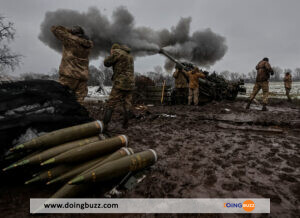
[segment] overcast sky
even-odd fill
[[[60,54],[49,48],[38,39],[41,24],[47,11],[54,11],[58,9],[71,9],[86,12],[89,7],[97,7],[101,12],[110,18],[114,9],[121,5],[126,7],[134,15],[136,26],[147,26],[157,30],[164,28],[169,29],[179,21],[180,17],[192,17],[191,32],[211,27],[212,31],[225,37],[228,50],[224,57],[209,69],[220,71],[227,70],[236,72],[247,73],[253,69],[259,60],[266,56],[270,58],[270,65],[293,69],[300,66],[300,29],[299,25],[300,17],[300,0],[294,0],[183,0],[77,0],[0,0],[0,13],[14,23],[17,33],[15,41],[11,45],[12,49],[24,56],[21,67],[12,74],[16,75],[25,72],[47,73],[53,68],[58,68],[61,58]],[[136,59],[135,68],[136,72],[148,72],[158,65],[163,66],[165,57],[158,55]],[[102,57],[90,63],[99,67]]]

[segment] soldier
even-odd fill
[[[274,73],[269,63],[269,59],[267,58],[265,58],[259,62],[256,67],[257,73],[255,86],[254,87],[247,104],[246,109],[249,109],[252,102],[255,97],[260,90],[261,88],[263,92],[263,105],[262,109],[263,111],[267,111],[267,107],[266,106],[268,102],[269,86],[269,82],[270,74],[273,75]]]
[[[106,57],[103,64],[107,67],[113,67],[113,77],[112,75],[113,86],[109,98],[107,102],[103,120],[105,130],[107,130],[108,123],[110,122],[113,111],[115,107],[119,106],[123,106],[123,114],[124,118],[123,123],[123,128],[128,128],[129,110],[131,109],[132,93],[135,85],[134,74],[134,62],[133,58],[130,53],[131,49],[126,46],[121,46],[118,44],[113,44],[111,48],[111,52],[110,56]]]
[[[188,78],[184,72],[182,71],[184,71],[180,66],[176,65],[176,70],[173,74],[173,76],[175,79],[175,91],[176,103],[182,104],[186,104],[188,88]]]
[[[290,73],[291,72],[286,72],[285,75],[284,80],[284,84],[286,92],[286,96],[287,96],[289,102],[291,102],[292,101],[289,95],[290,91],[292,87],[292,77]]]
[[[189,80],[189,92],[188,101],[188,105],[191,105],[192,102],[194,102],[194,105],[198,105],[199,89],[199,78],[205,78],[205,74],[201,71],[200,72],[199,68],[195,67],[192,71],[185,72],[186,76],[188,76]]]
[[[83,29],[79,26],[75,26],[71,29],[61,26],[52,26],[51,30],[56,37],[61,41],[63,45],[62,58],[61,63],[59,69],[59,82],[63,85],[68,86],[75,94],[78,102],[82,103],[88,92],[87,87],[89,59],[90,50],[91,50],[93,46],[93,42],[86,36]]]

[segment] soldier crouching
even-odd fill
[[[269,92],[269,82],[270,74],[273,75],[273,70],[270,65],[269,63],[269,59],[268,58],[264,58],[263,60],[258,63],[256,67],[257,73],[256,82],[253,88],[253,90],[248,101],[248,103],[246,107],[246,109],[249,109],[251,104],[258,92],[259,92],[261,88],[263,92],[263,105],[262,109],[263,111],[267,111],[268,98]]]
[[[131,108],[132,97],[132,93],[135,85],[134,76],[134,63],[133,58],[130,54],[130,50],[127,46],[115,44],[111,47],[111,52],[110,56],[106,57],[103,64],[107,67],[113,67],[113,77],[112,75],[113,86],[108,100],[106,104],[106,107],[103,119],[105,131],[107,131],[108,123],[110,122],[112,114],[114,110],[117,106],[121,106],[123,109],[123,118],[124,116],[123,124],[123,128],[127,128],[128,126],[129,112]]]

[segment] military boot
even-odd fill
[[[266,104],[263,104],[262,111],[268,111],[267,106],[266,108]]]
[[[125,107],[124,105],[123,107],[123,126],[121,126],[125,129],[129,128],[128,127],[129,114],[126,108]]]
[[[246,109],[250,109],[250,106],[252,102],[252,100],[248,100],[248,102],[246,106]]]
[[[106,109],[104,115],[103,119],[104,127],[103,132],[107,132],[108,128],[108,125],[111,119],[113,111],[112,109]]]

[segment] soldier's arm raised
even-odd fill
[[[63,42],[64,41],[70,37],[71,35],[71,33],[69,29],[65,27],[61,26],[52,26],[51,29],[52,33],[60,40]]]
[[[56,37],[65,45],[73,46],[77,44],[83,45],[84,47],[91,48],[93,47],[93,42],[90,40],[85,39],[74,35],[70,32],[72,30],[62,26],[53,26],[52,25],[51,30]]]
[[[205,79],[205,74],[202,72],[198,72],[197,74],[198,78],[200,78]]]
[[[116,61],[118,60],[119,54],[117,51],[113,51],[110,56],[106,57],[104,60],[104,66],[109,67],[113,66]]]
[[[175,79],[178,78],[178,69],[176,69],[176,70],[173,74],[173,76]]]

